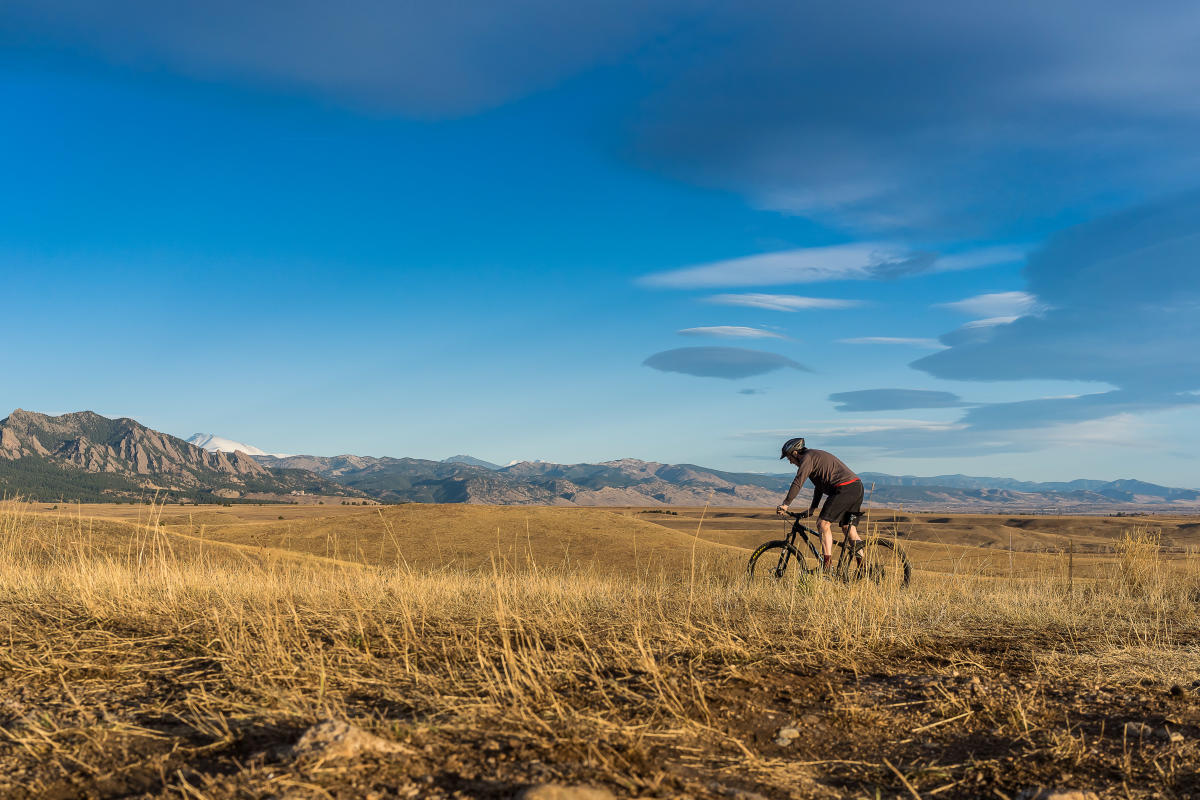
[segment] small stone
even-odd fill
[[[614,795],[606,789],[583,786],[571,786],[559,784],[547,783],[528,787],[516,795],[516,800],[615,800]]]
[[[1169,693],[1172,697],[1179,698],[1186,698],[1189,693],[1184,687],[1179,684],[1174,684],[1169,688]]]
[[[1127,722],[1124,726],[1124,735],[1128,738],[1141,738],[1151,736],[1154,732],[1151,726],[1143,722],[1135,722]]]
[[[380,738],[344,721],[328,720],[309,728],[290,750],[293,757],[315,757],[322,760],[352,758],[368,753],[389,754],[403,752],[407,749],[403,745]]]
[[[804,714],[799,721],[806,726],[815,726],[820,724],[820,717],[815,714]]]
[[[1181,732],[1177,731],[1173,731],[1165,727],[1155,730],[1154,735],[1159,739],[1173,743],[1182,742],[1184,738]]]
[[[795,739],[800,737],[801,733],[797,727],[783,727],[777,732],[778,738],[791,739]]]
[[[1024,800],[1099,800],[1098,795],[1093,792],[1081,790],[1074,790],[1059,788],[1028,790],[1018,796]]]

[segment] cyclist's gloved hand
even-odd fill
[[[811,517],[816,514],[818,509],[815,507],[810,507],[804,514],[805,517]]]
[[[776,508],[776,513],[780,515],[785,514],[790,508],[786,505],[781,504]]]

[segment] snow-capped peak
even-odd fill
[[[230,452],[239,451],[252,456],[272,456],[282,458],[287,456],[283,454],[273,453],[268,453],[256,447],[210,434],[196,433],[185,440],[189,443],[202,448],[211,452]]]

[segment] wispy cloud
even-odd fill
[[[932,338],[896,337],[855,337],[837,340],[841,343],[852,344],[873,344],[896,345],[904,345],[935,349],[944,347],[944,345],[936,339]]]
[[[755,255],[715,262],[649,275],[639,279],[642,285],[671,288],[699,288],[760,286],[868,278],[875,270],[904,262],[913,256],[897,246],[883,243],[859,243],[846,245],[798,249]]]
[[[771,441],[777,439],[781,441],[803,434],[810,445],[815,443],[816,437],[852,437],[898,431],[922,431],[934,433],[962,430],[967,426],[958,422],[944,422],[899,418],[875,418],[860,420],[843,418],[836,420],[810,420],[806,422],[803,431],[791,429],[781,429],[751,430],[733,434],[730,438],[741,440]]]
[[[1130,448],[1156,448],[1162,445],[1150,440],[1148,435],[1151,425],[1144,418],[1132,413],[1118,413],[1100,419],[1065,421],[1046,426],[1032,427],[1012,427],[996,430],[981,430],[961,422],[944,425],[920,424],[870,427],[856,426],[821,431],[821,435],[830,441],[831,446],[863,448],[884,455],[907,457],[945,457],[967,458],[1006,453],[1033,453],[1047,448],[1097,445]]]
[[[783,339],[788,338],[779,333],[758,328],[738,326],[705,326],[682,329],[677,332],[681,335],[700,337],[712,337],[745,339],[762,338],[772,338]]]
[[[806,297],[807,296],[749,293],[747,294],[724,294],[712,296],[706,299],[707,302],[725,305],[741,306],[776,311],[792,312],[804,310],[835,309],[844,309],[862,305],[861,301],[841,299]]]
[[[804,371],[811,371],[802,365],[787,357],[772,352],[730,347],[690,347],[664,351],[648,357],[642,364],[655,370],[680,373],[700,377],[735,379],[750,377],[786,368]]]
[[[1008,324],[1014,321],[1020,317],[1016,315],[1010,315],[1008,316],[999,316],[975,320],[966,323],[961,327],[970,329],[985,328]]]
[[[1022,317],[1016,316],[1002,316],[970,321],[956,329],[940,336],[938,340],[944,347],[950,347],[975,342],[987,341],[996,335],[998,328],[1012,323]]]
[[[985,320],[980,320],[975,323],[985,325],[994,320],[1009,321],[1018,317],[1038,310],[1039,306],[1038,299],[1032,294],[1022,291],[1010,291],[1005,292],[982,294],[952,302],[938,304],[938,307],[949,309],[966,315],[990,318]]]
[[[931,271],[972,268],[1014,261],[1020,256],[1011,248],[990,248],[946,256],[881,242],[866,242],[852,244],[788,250],[720,261],[645,276],[638,281],[645,286],[686,289],[703,288],[765,286],[845,280],[888,280]]]

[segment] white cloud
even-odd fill
[[[1006,321],[1011,321],[1016,318],[1039,310],[1038,300],[1034,295],[1023,291],[1004,292],[983,294],[953,302],[938,304],[938,307],[945,308],[964,314],[991,318],[1010,317]],[[997,321],[989,324],[1001,324]]]
[[[860,420],[850,419],[828,420],[810,420],[805,423],[803,432],[799,433],[791,429],[778,429],[754,430],[733,434],[731,438],[738,439],[759,439],[788,438],[799,435],[839,435],[898,430],[916,430],[931,431],[958,430],[966,427],[962,422],[944,422],[903,418],[872,418]]]
[[[960,327],[971,329],[991,327],[1008,324],[1014,321],[1020,317],[1013,314],[1009,316],[1000,316],[970,321]]]
[[[943,432],[963,430],[967,428],[965,424],[953,422],[936,422],[913,420],[898,420],[890,422],[886,421],[864,421],[836,426],[808,428],[814,435],[831,436],[842,436],[895,431],[914,431],[912,430]]]
[[[706,326],[683,329],[678,331],[679,335],[694,336],[707,336],[731,338],[777,338],[781,339],[788,338],[778,333],[757,328],[738,326]]]
[[[707,298],[707,302],[728,305],[742,306],[769,310],[791,312],[802,310],[823,309],[844,309],[861,305],[861,301],[826,298],[819,298],[791,295],[761,294],[751,293],[749,294],[722,294]]]
[[[861,243],[775,252],[726,260],[646,276],[639,282],[651,286],[673,288],[695,288],[756,286],[868,278],[881,265],[904,261],[908,257],[902,247],[880,243]]]
[[[908,345],[929,348],[941,348],[946,347],[936,339],[932,338],[898,337],[857,337],[837,340],[841,343],[854,344],[885,344]]]
[[[1151,426],[1146,420],[1132,413],[1123,413],[1114,416],[1058,425],[1036,432],[1048,444],[1067,446],[1102,445],[1152,449],[1161,446],[1161,442],[1153,441],[1149,434]]]
[[[873,280],[898,278],[916,274],[976,268],[1020,260],[1025,254],[1014,247],[995,247],[944,255],[884,242],[863,242],[822,247],[803,248],[749,256],[702,264],[645,276],[638,281],[645,286],[686,289],[693,288],[738,287],[809,283],[839,280]]]

